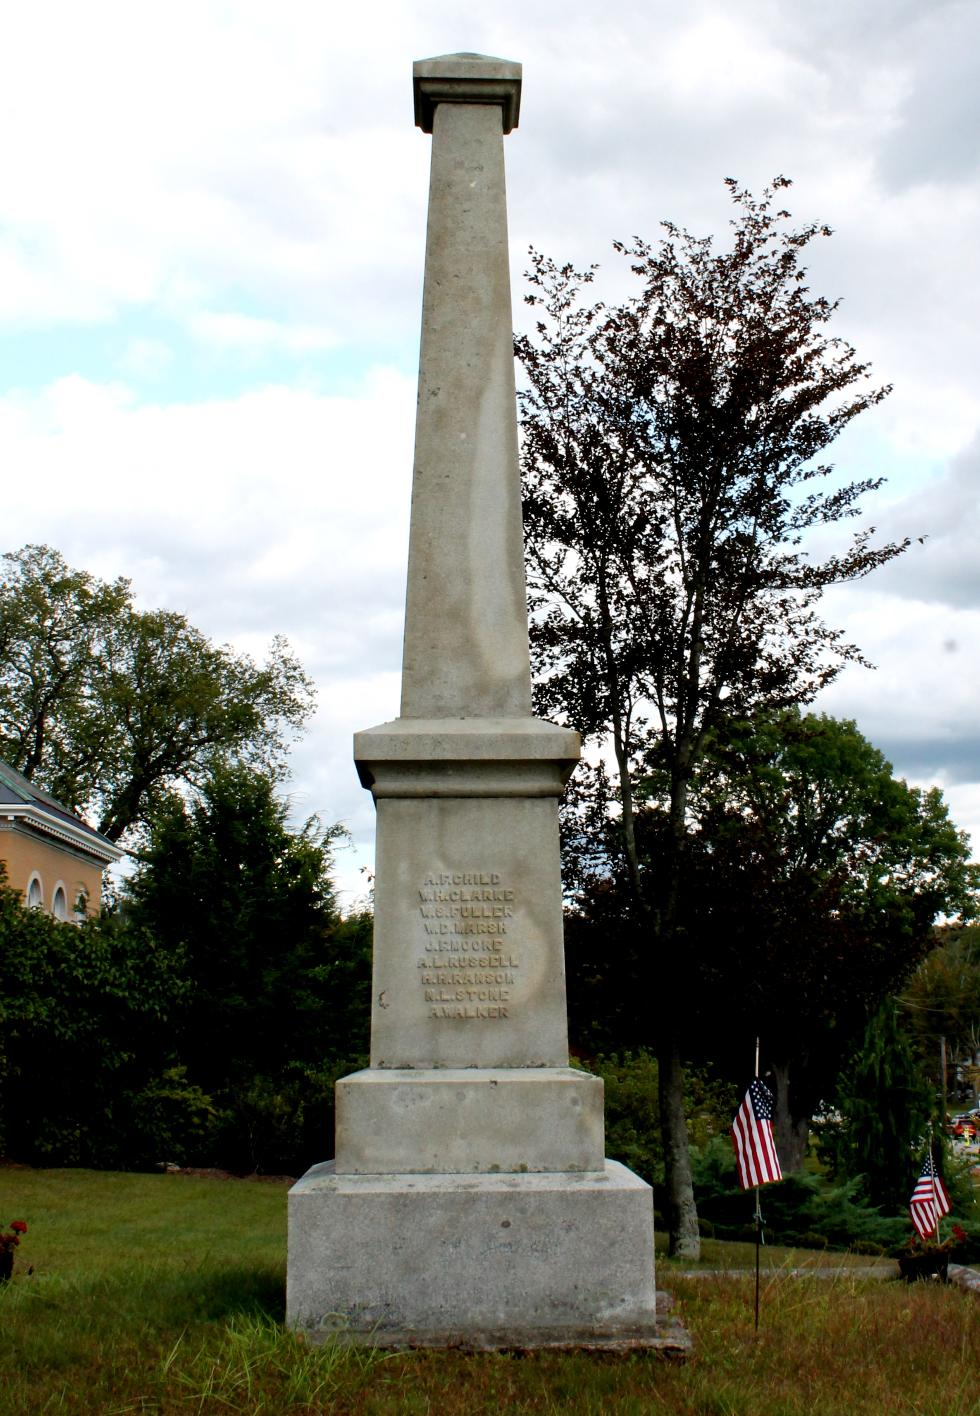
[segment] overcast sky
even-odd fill
[[[294,810],[346,822],[357,844],[339,862],[349,899],[373,853],[373,809],[351,766],[351,733],[397,715],[429,141],[412,123],[412,59],[467,49],[524,63],[521,127],[506,140],[515,322],[522,325],[521,280],[529,244],[565,260],[602,263],[609,294],[621,287],[613,239],[657,236],[661,218],[722,237],[730,214],[723,177],[757,190],[779,172],[795,180],[787,202],[796,218],[828,221],[835,236],[810,248],[811,288],[843,301],[836,325],[895,392],[835,445],[844,472],[890,479],[865,510],[883,535],[929,538],[873,578],[828,597],[826,609],[879,667],[848,670],[818,706],[856,721],[910,781],[942,785],[956,821],[980,842],[980,563],[978,559],[980,231],[980,5],[974,0],[729,0],[723,5],[626,0],[605,10],[581,0],[496,0],[496,4],[214,0],[162,5],[34,0],[7,14],[0,63],[0,478],[0,550],[43,541],[98,576],[130,576],[141,606],[176,608],[213,638],[261,656],[274,633],[284,632],[320,688],[317,720],[293,757]]]

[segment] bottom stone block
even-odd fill
[[[461,1175],[337,1175],[332,1161],[313,1167],[289,1192],[287,1323],[318,1341],[332,1335],[386,1347],[530,1348],[556,1346],[607,1348],[672,1347],[657,1327],[653,1253],[652,1193],[649,1186],[620,1164],[606,1160],[604,1170],[588,1173]]]

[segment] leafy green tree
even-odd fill
[[[589,1069],[603,1079],[607,1155],[625,1164],[654,1186],[657,1200],[662,1190],[664,1171],[658,1112],[659,1092],[656,1060],[651,1053],[642,1049],[589,1058]],[[723,1137],[730,1150],[730,1122],[738,1102],[735,1086],[711,1074],[708,1069],[694,1067],[686,1070],[685,1112],[688,1116],[692,1142],[695,1147],[704,1146],[715,1137]]]
[[[804,1160],[809,1118],[832,1090],[834,1076],[875,1010],[905,983],[935,944],[934,924],[939,915],[975,914],[980,873],[970,862],[967,838],[951,821],[940,790],[910,788],[850,721],[788,711],[747,724],[731,723],[710,742],[693,794],[700,868],[694,894],[704,922],[697,945],[700,987],[708,1029],[716,1043],[725,1040],[727,1054],[747,1057],[752,1038],[761,1036],[776,1095],[776,1133],[785,1170],[800,1168]]]
[[[311,818],[298,832],[288,828],[286,808],[268,777],[247,766],[218,767],[191,801],[173,795],[157,812],[128,891],[128,916],[167,952],[184,959],[189,996],[174,1025],[174,1045],[191,1081],[214,1099],[225,1118],[214,1159],[232,1169],[287,1167],[309,1161],[325,1147],[332,1079],[365,1052],[369,1003],[371,935],[369,917],[339,920],[331,877],[332,847],[340,832]]]
[[[924,1138],[935,1111],[934,1091],[914,1049],[894,998],[888,998],[873,1016],[841,1079],[836,1103],[842,1119],[831,1143],[837,1172],[850,1177],[862,1176],[868,1201],[888,1212],[904,1211],[921,1165]]]
[[[92,816],[102,833],[115,842],[149,818],[168,792],[179,784],[199,785],[216,763],[244,761],[281,775],[287,739],[302,726],[312,708],[312,686],[282,638],[274,639],[266,665],[213,644],[178,612],[135,610],[128,580],[103,583],[87,572],[70,569],[58,552],[44,546],[29,546],[5,556],[0,595],[0,756],[76,811]]]
[[[0,995],[0,1152],[27,1162],[137,1168],[173,1158],[197,1142],[211,1120],[208,1098],[187,1082],[173,1051],[173,1025],[187,994],[181,953],[163,949],[148,934],[108,915],[88,919],[79,927],[25,907],[19,894],[0,880],[0,958],[4,959]]]
[[[939,790],[920,791],[893,777],[890,765],[850,722],[788,710],[752,723],[730,723],[711,734],[691,788],[675,942],[680,957],[673,969],[687,999],[689,1055],[744,1083],[750,1071],[756,1036],[762,1039],[764,1069],[771,1072],[777,1101],[775,1128],[784,1171],[799,1169],[805,1156],[809,1119],[834,1093],[837,1075],[875,1010],[906,981],[935,943],[936,914],[973,913],[977,903],[978,870],[970,864],[966,839],[950,821]],[[624,1045],[639,1045],[651,1028],[642,992],[644,943],[631,928],[632,898],[625,868],[588,886],[568,922],[571,1033],[579,1045],[606,1047],[612,1029]],[[662,854],[669,826],[656,772],[644,783],[644,804],[635,821],[642,868]]]
[[[808,291],[801,259],[811,240],[830,231],[814,223],[794,228],[776,200],[790,183],[781,177],[759,199],[728,182],[736,208],[731,245],[723,251],[667,222],[661,244],[617,245],[639,282],[634,296],[613,307],[584,299],[593,275],[533,254],[528,301],[537,317],[535,330],[515,343],[528,382],[522,396],[524,490],[530,611],[539,710],[577,728],[589,743],[608,745],[614,776],[596,778],[592,812],[614,823],[612,847],[622,861],[630,896],[630,926],[644,958],[642,988],[658,1055],[672,1253],[697,1254],[698,1238],[683,1108],[683,1056],[691,996],[677,969],[683,958],[676,939],[691,784],[708,735],[724,720],[806,702],[860,652],[820,619],[816,608],[823,589],[862,577],[904,550],[905,543],[872,547],[870,530],[859,531],[841,548],[825,553],[813,533],[859,514],[859,498],[881,485],[874,477],[841,486],[820,456],[852,420],[885,397],[851,347],[826,331],[837,305]],[[658,859],[644,861],[637,838],[637,792],[655,756],[666,779],[666,830]]]
[[[902,991],[900,1004],[916,1039],[921,1053],[936,1076],[937,1094],[948,1087],[949,1075],[944,1085],[940,1078],[941,1038],[944,1044],[949,1065],[961,1065],[975,1090],[980,1090],[980,1001],[980,927],[974,925],[963,928],[947,926],[938,932],[939,946],[923,962]]]
[[[52,780],[64,777],[75,754],[70,723],[85,711],[86,683],[98,646],[116,618],[125,612],[129,598],[129,584],[121,578],[110,584],[100,582],[86,572],[70,569],[58,553],[45,546],[28,546],[18,553],[4,556],[4,576],[0,584],[0,755],[31,780],[45,769]]]
[[[171,796],[160,806],[134,878],[125,884],[118,908],[75,927],[23,906],[18,892],[0,887],[0,955],[5,963],[0,1006],[0,1150],[29,1161],[130,1168],[170,1161],[293,1172],[329,1152],[335,1078],[366,1062],[373,921],[366,913],[339,919],[330,874],[336,828],[322,829],[314,819],[292,832],[270,779],[240,765],[218,768],[194,800]]]

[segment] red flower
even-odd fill
[[[28,1229],[28,1225],[23,1220],[15,1220],[10,1225],[10,1227],[15,1233],[22,1234],[26,1233]]]
[[[953,1236],[958,1243],[962,1243],[967,1239],[967,1235],[960,1225],[954,1223],[952,1227]]]

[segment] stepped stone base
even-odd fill
[[[603,1085],[601,1079],[571,1068],[443,1069],[367,1069],[339,1080],[336,1086],[336,1169],[339,1174],[440,1174],[516,1172],[597,1172],[604,1166]]]
[[[652,1196],[649,1186],[620,1164],[607,1160],[602,1171],[587,1173],[472,1175],[338,1175],[332,1161],[314,1167],[290,1190],[287,1323],[316,1341],[332,1336],[388,1348],[443,1347],[486,1349],[678,1347],[676,1334],[658,1324],[654,1275]]]

